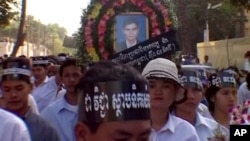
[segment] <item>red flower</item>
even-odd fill
[[[98,42],[99,40],[99,42],[103,42],[104,38],[104,35],[102,34],[100,35],[99,36]]]
[[[165,27],[165,31],[168,32],[169,31],[169,27]]]
[[[109,53],[105,51],[105,52],[102,53],[103,60],[104,59],[108,59],[109,55]]]
[[[99,49],[99,50],[101,54],[104,53],[105,49],[104,46],[100,46]]]
[[[141,7],[143,4],[143,0],[137,0],[135,4],[136,6]]]
[[[101,0],[102,5],[104,5],[110,0]]]
[[[106,31],[106,27],[102,27],[98,26],[98,35],[104,35]]]

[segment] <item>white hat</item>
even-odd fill
[[[162,58],[159,58],[152,60],[147,64],[142,73],[143,77],[147,78],[154,77],[159,78],[163,78],[170,79],[179,84],[178,71],[178,70],[175,63],[167,59]]]
[[[176,64],[173,62],[167,59],[161,58],[156,58],[158,59],[151,60],[145,67],[142,73],[142,76],[146,78],[163,78],[168,79],[172,81],[180,87],[179,91],[176,96],[176,103],[181,103],[185,101],[186,100],[186,96],[184,93],[185,90],[184,89],[179,80],[178,74],[178,70]]]

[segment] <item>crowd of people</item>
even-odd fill
[[[97,62],[84,66],[79,64],[79,59],[74,57],[70,57],[62,53],[57,56],[50,57],[38,56],[29,58],[25,56],[13,57],[7,57],[3,59],[1,63],[0,74],[1,81],[0,90],[0,141],[166,141],[229,141],[229,128],[230,124],[249,124],[248,112],[250,113],[249,103],[250,95],[250,72],[247,72],[245,76],[241,76],[233,66],[209,75],[205,72],[202,76],[196,69],[183,69],[174,62],[164,58],[157,58],[147,63],[142,72],[140,72],[131,66],[117,63],[106,60]]]

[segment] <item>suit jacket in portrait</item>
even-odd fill
[[[127,41],[123,41],[116,44],[116,53],[120,52],[126,49],[128,49],[126,42]],[[137,39],[137,43],[138,45],[141,41]]]

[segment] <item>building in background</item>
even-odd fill
[[[26,41],[22,47],[21,45],[18,51],[17,56],[24,55],[28,57],[33,56],[44,56],[51,55],[51,51],[46,47],[42,45],[39,45],[39,46],[35,44],[27,42]],[[14,45],[15,41],[11,39],[6,37],[2,37],[1,39],[0,37],[0,56],[3,56],[5,54],[10,55],[12,52]]]

